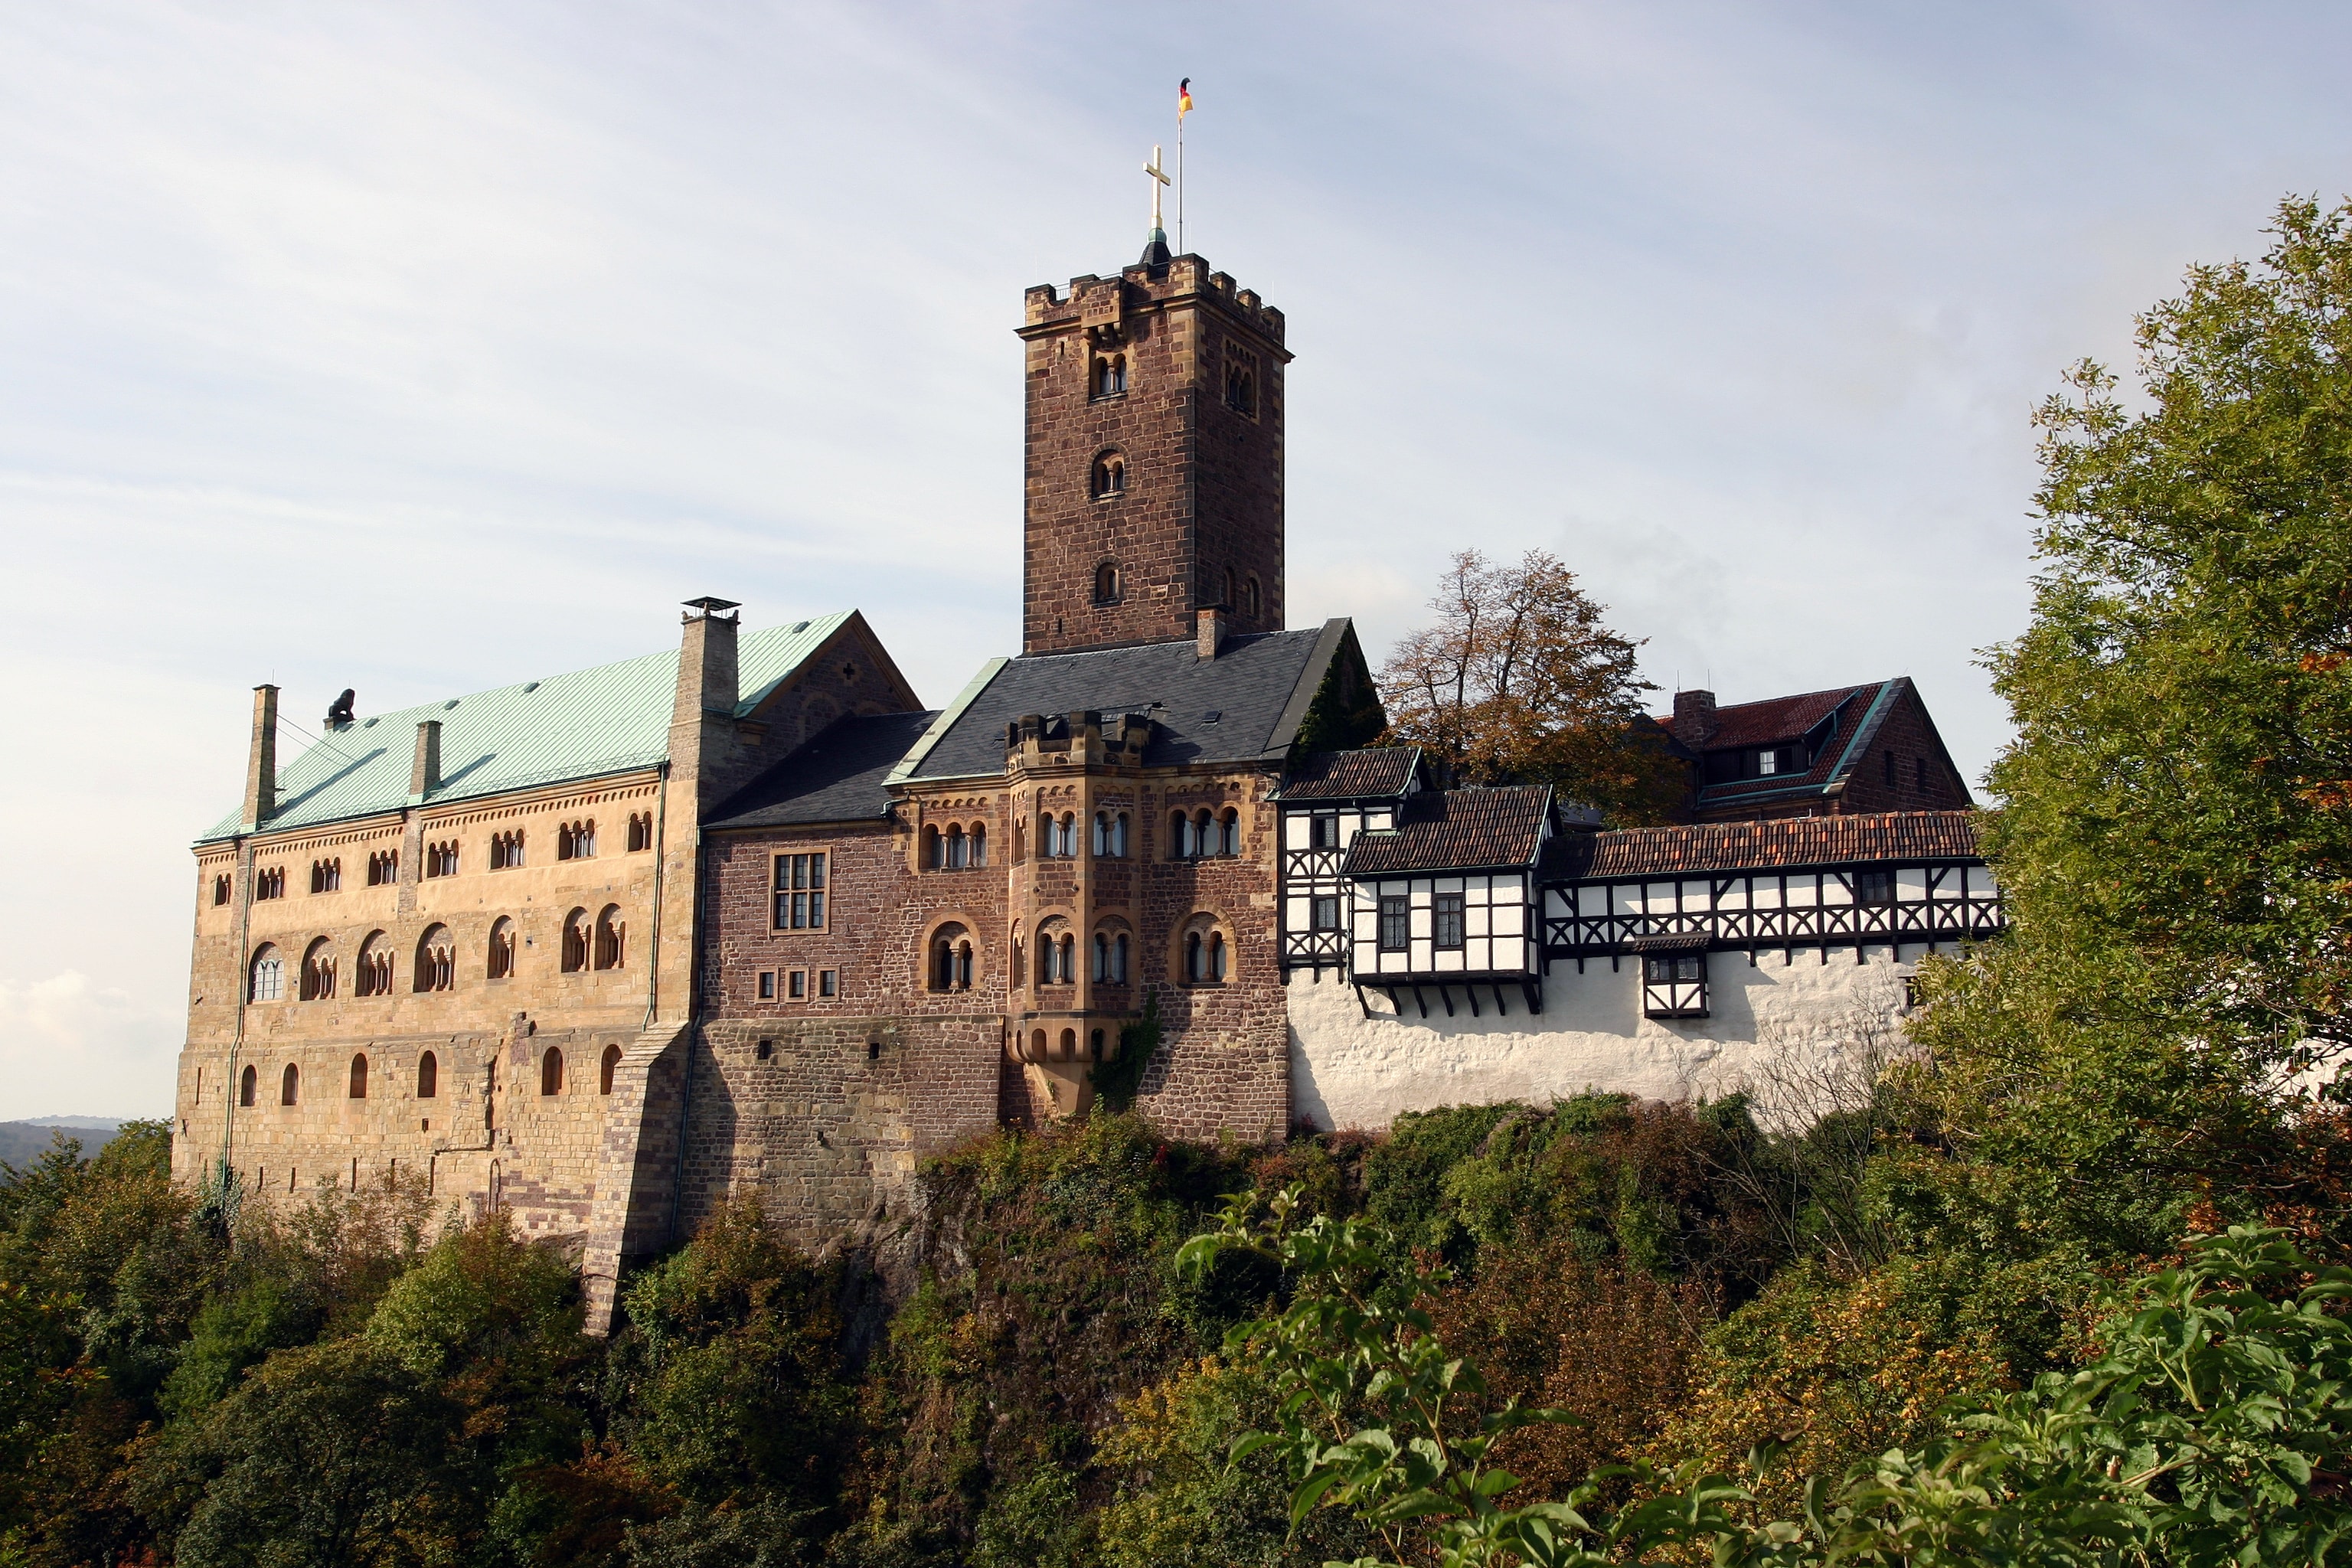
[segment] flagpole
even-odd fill
[[[1177,249],[1179,254],[1184,254],[1184,219],[1185,216],[1184,176],[1184,114],[1180,110],[1178,121],[1179,141],[1179,173],[1177,182],[1179,200],[1179,231]]]

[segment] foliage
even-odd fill
[[[1110,1112],[1126,1112],[1131,1109],[1151,1060],[1160,1048],[1162,1029],[1157,987],[1146,987],[1143,1010],[1136,1022],[1121,1028],[1117,1055],[1089,1068],[1089,1079],[1095,1090],[1097,1104]]]
[[[1381,673],[1393,742],[1418,744],[1450,783],[1470,784],[1549,783],[1566,799],[1601,808],[1621,824],[1661,821],[1680,802],[1685,774],[1640,699],[1653,686],[1638,677],[1638,647],[1602,624],[1603,608],[1589,598],[1561,562],[1533,550],[1513,567],[1491,564],[1475,549],[1457,552],[1431,605],[1438,620],[1400,640]]]

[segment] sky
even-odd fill
[[[1146,237],[1150,152],[1173,143],[1174,85],[1189,76],[1184,243],[1286,313],[1289,612],[1294,626],[1352,615],[1374,660],[1419,617],[1450,552],[1551,551],[1580,574],[1664,693],[1706,684],[1727,702],[1909,674],[1972,780],[2009,734],[1979,652],[2019,632],[2030,609],[2035,405],[2084,355],[2129,369],[2133,314],[2175,291],[2188,265],[2258,255],[2278,200],[2352,187],[2352,10],[2324,5],[1472,4],[79,4],[0,7],[0,1118],[166,1113],[183,1027],[195,881],[188,844],[239,797],[252,686],[270,680],[306,729],[345,686],[373,712],[671,647],[681,599],[724,595],[757,626],[857,606],[929,703],[1018,641],[1021,290],[1131,262]]]

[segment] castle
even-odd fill
[[[1024,637],[1020,657],[991,659],[943,709],[927,710],[855,610],[747,632],[726,599],[689,604],[678,649],[376,716],[339,702],[319,741],[280,766],[277,689],[257,688],[244,802],[200,839],[188,1031],[178,1070],[174,1173],[193,1183],[224,1167],[255,1197],[416,1177],[443,1197],[580,1246],[593,1327],[608,1321],[616,1279],[738,1192],[757,1191],[777,1219],[814,1237],[906,1215],[920,1157],[990,1129],[1076,1113],[1125,1038],[1152,1040],[1135,1105],[1175,1135],[1270,1140],[1301,1125],[1378,1127],[1409,1108],[1608,1089],[1670,1100],[1724,1089],[1764,1050],[1820,1049],[1899,1021],[1912,959],[2000,929],[2000,898],[1978,854],[1968,792],[1907,679],[1728,707],[1685,691],[1661,722],[1691,771],[1686,826],[1616,831],[1545,788],[1438,789],[1414,748],[1381,745],[1381,702],[1349,622],[1289,630],[1284,613],[1285,320],[1279,310],[1155,236],[1137,266],[1026,292]]]

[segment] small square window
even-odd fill
[[[760,972],[758,978],[758,997],[762,1000],[774,999],[776,993],[776,972]]]
[[[836,971],[828,969],[818,972],[818,996],[824,998],[835,997],[838,993]]]
[[[1336,815],[1318,815],[1312,818],[1310,840],[1312,848],[1336,848],[1339,845],[1339,823]]]
[[[1874,869],[1859,871],[1854,879],[1854,892],[1857,902],[1866,905],[1885,905],[1895,902],[1895,875],[1891,869]]]
[[[792,999],[803,999],[806,995],[807,972],[803,970],[788,971],[788,996]]]

